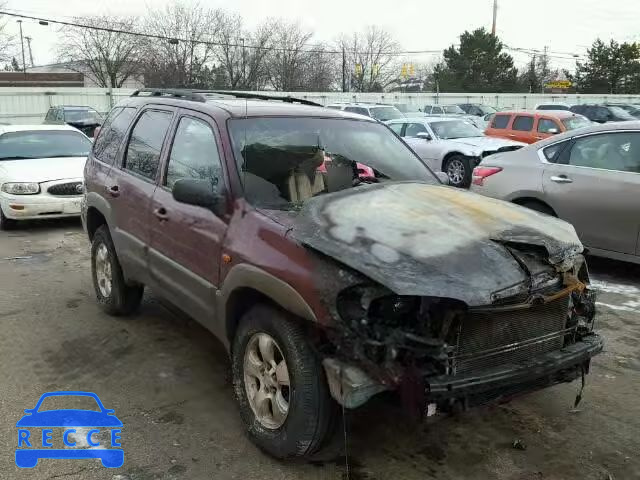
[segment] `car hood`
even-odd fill
[[[341,262],[401,295],[411,295],[455,298],[471,306],[488,305],[505,296],[496,292],[506,292],[529,281],[529,274],[512,252],[520,248],[543,252],[549,263],[565,269],[584,250],[573,227],[564,221],[512,204],[449,187],[412,182],[399,182],[364,186],[313,198],[306,202],[291,228],[291,235],[299,242]]]
[[[517,147],[522,147],[527,144],[521,142],[498,138],[485,136],[480,137],[474,137],[455,139],[445,140],[448,142],[476,150],[483,151],[496,151],[502,148]]]
[[[115,416],[96,411],[80,410],[70,409],[68,410],[53,410],[35,413],[23,416],[16,424],[17,427],[64,427],[68,426],[87,427],[118,427],[122,426],[122,422]]]
[[[86,157],[64,157],[60,158],[48,158],[0,161],[0,182],[34,182],[38,183],[47,181],[70,178],[82,178]]]

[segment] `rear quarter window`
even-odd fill
[[[496,114],[491,125],[492,128],[501,129],[505,129],[509,123],[511,116],[511,115],[500,114]]]
[[[130,125],[136,113],[136,109],[132,107],[121,108],[117,107],[111,111],[94,143],[93,149],[93,153],[96,158],[102,162],[112,165],[114,162],[123,140]]]

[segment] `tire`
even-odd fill
[[[299,323],[290,315],[266,304],[258,304],[246,313],[241,320],[234,339],[232,351],[232,370],[234,389],[241,416],[251,440],[261,449],[275,458],[310,457],[319,452],[332,438],[335,433],[338,405],[330,396],[324,370]],[[265,365],[261,344],[268,337],[275,342],[273,359],[280,369],[280,356],[285,363],[289,385],[276,385],[277,392],[272,394],[272,400],[265,400],[270,407],[262,410],[272,413],[271,420],[268,414],[260,418],[251,404],[257,404],[256,399],[266,383],[250,375],[256,369],[244,366],[252,359]],[[273,415],[278,395],[287,400],[288,410],[282,424],[281,416]],[[280,384],[280,376],[275,372],[271,381]]]
[[[92,277],[98,303],[107,314],[116,316],[132,314],[138,308],[141,302],[145,286],[139,285],[127,285],[125,281],[107,225],[102,225],[96,231],[93,238],[91,249],[91,261]],[[111,284],[107,286],[104,269],[108,270]]]
[[[449,177],[451,186],[462,188],[466,188],[470,186],[472,178],[472,169],[468,158],[467,158],[462,155],[453,155],[444,162],[443,170]]]
[[[555,217],[557,217],[556,213],[547,205],[541,202],[531,201],[526,201],[519,204],[526,208],[542,213]]]
[[[0,207],[0,230],[10,230],[16,226],[16,221],[11,219],[8,219],[4,214],[4,213]]]

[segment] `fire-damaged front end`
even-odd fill
[[[595,301],[581,247],[572,225],[517,206],[446,187],[406,182],[366,186],[308,200],[291,234],[308,248],[314,261],[315,285],[330,316],[327,339],[320,349],[333,397],[348,408],[357,407],[382,390],[399,389],[408,404],[433,411],[464,407],[499,400],[561,382],[571,381],[581,374],[588,373],[590,358],[602,350],[603,340],[593,332]]]

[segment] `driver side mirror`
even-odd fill
[[[212,184],[211,180],[185,179],[181,179],[175,182],[172,191],[173,198],[178,202],[191,205],[198,206],[211,210],[216,216],[221,217],[226,213],[226,201],[225,196],[219,193]]]
[[[429,141],[433,140],[432,139],[432,137],[429,133],[423,132],[419,132],[421,133],[417,133],[416,137],[419,138]]]

